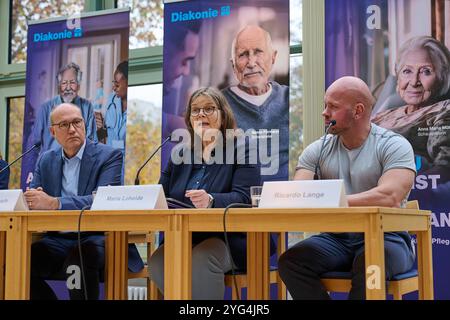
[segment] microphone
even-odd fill
[[[7,166],[0,170],[0,173],[4,172],[6,170],[15,163],[19,160],[24,156],[29,153],[33,150],[41,145],[41,142],[37,142],[37,143],[33,145],[30,149],[23,153],[16,159],[7,165]]]
[[[319,155],[317,162],[315,166],[314,176],[314,180],[319,180],[319,176],[320,168],[319,166],[323,151],[326,138],[326,137],[328,134],[329,129],[333,126],[336,125],[336,120],[331,120],[329,124],[326,129],[325,134],[323,137],[323,139]]]
[[[140,173],[142,170],[146,165],[154,156],[158,151],[160,149],[171,139],[171,134],[169,134],[169,135],[158,147],[149,157],[145,162],[139,169],[137,172],[135,179],[135,185],[139,185],[140,184],[139,177]]]

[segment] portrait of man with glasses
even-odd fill
[[[71,62],[60,69],[56,77],[58,85],[58,95],[54,97],[40,106],[32,131],[32,144],[40,144],[40,154],[47,150],[54,149],[59,146],[57,142],[48,129],[51,125],[50,114],[55,107],[63,103],[71,103],[77,106],[81,110],[83,124],[85,128],[87,138],[97,142],[94,113],[94,108],[90,101],[78,95],[82,78],[82,73],[79,66],[75,63]]]

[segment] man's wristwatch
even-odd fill
[[[210,194],[208,194],[209,200],[209,202],[207,208],[212,208],[214,203],[214,197]]]

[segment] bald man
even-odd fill
[[[30,210],[79,210],[92,204],[93,198],[92,194],[99,186],[120,185],[122,166],[122,154],[120,150],[101,144],[95,143],[86,138],[85,124],[80,108],[72,103],[63,103],[54,108],[50,115],[50,133],[57,141],[61,147],[44,152],[38,159],[33,179],[29,189],[24,194]],[[78,234],[74,232],[49,232],[40,240],[32,244],[31,263],[31,299],[56,299],[56,295],[44,280],[62,277],[66,278],[72,275],[73,271],[69,267],[75,265],[79,267],[78,240]],[[98,299],[100,275],[104,268],[104,235],[100,232],[82,232],[81,237],[81,243],[86,281],[86,291],[88,299]],[[129,269],[137,273],[144,266],[134,245],[129,248]],[[70,299],[84,299],[82,280],[79,287],[69,288]]]
[[[329,134],[309,145],[300,156],[295,176],[296,180],[313,180],[323,140],[325,142],[318,169],[320,179],[344,179],[349,206],[370,206],[403,207],[413,184],[415,173],[414,153],[411,146],[407,140],[400,135],[370,123],[370,116],[374,101],[368,86],[361,80],[354,77],[344,77],[335,81],[327,90],[325,96],[325,108],[322,114],[327,126],[333,120],[337,123],[330,127]],[[330,299],[320,280],[320,275],[333,271],[350,271],[352,275],[352,287],[348,299],[365,299],[364,235],[360,233],[323,233],[308,238],[286,251],[279,259],[279,272],[289,291],[294,299]],[[407,232],[385,233],[384,241],[385,247],[386,279],[408,271],[412,268],[415,258],[410,236]]]
[[[268,139],[269,150],[272,150],[268,161],[262,161],[261,175],[263,181],[278,180],[288,180],[289,117],[289,88],[274,81],[269,81],[271,73],[277,57],[277,51],[273,48],[270,34],[265,30],[257,26],[247,26],[238,32],[232,44],[231,55],[231,65],[238,84],[229,87],[223,90],[236,118],[237,126],[245,131],[249,129],[255,129],[259,140]],[[260,154],[260,159],[265,156]]]

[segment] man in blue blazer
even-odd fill
[[[9,178],[10,172],[9,168],[8,168],[0,174],[0,190],[7,189],[8,189]],[[0,157],[0,170],[1,170],[9,164],[6,161],[2,160],[1,155]]]
[[[73,104],[63,103],[55,108],[50,115],[51,123],[50,132],[62,148],[47,151],[40,156],[37,162],[33,179],[29,189],[24,194],[30,210],[80,210],[91,205],[93,200],[92,192],[97,190],[98,186],[120,185],[123,160],[121,151],[102,144],[94,143],[86,138],[84,121],[79,108]],[[72,276],[69,266],[80,266],[78,250],[78,236],[76,232],[49,232],[40,240],[32,244],[31,265],[31,299],[56,299],[56,295],[44,280],[54,277],[60,277],[63,273],[65,278]],[[100,276],[104,269],[104,236],[102,232],[82,232],[81,237],[81,243],[86,281],[86,290],[88,299],[98,299]],[[139,271],[144,266],[134,245],[129,247],[129,269],[134,272]],[[83,281],[75,281],[69,289],[70,299],[84,299]]]

